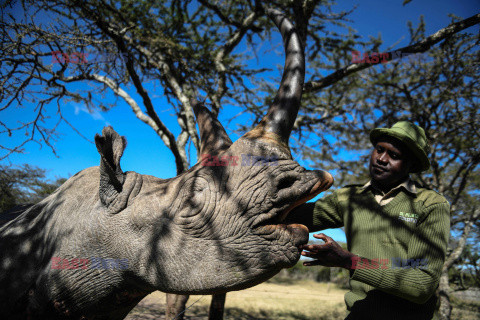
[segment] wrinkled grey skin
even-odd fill
[[[291,24],[278,12],[271,10],[269,14],[279,27],[286,44],[286,66],[278,94],[267,114],[257,127],[232,144],[221,125],[205,107],[195,102],[195,110],[200,130],[203,154],[240,157],[237,166],[208,166],[198,163],[185,173],[167,180],[131,172],[122,172],[120,160],[127,141],[108,126],[94,139],[101,158],[100,166],[83,170],[68,180],[53,194],[0,228],[0,318],[21,319],[47,318],[52,319],[122,319],[147,294],[156,290],[180,294],[213,294],[250,287],[266,280],[284,268],[293,266],[300,257],[299,246],[308,242],[308,229],[302,225],[286,225],[281,223],[291,209],[326,189],[333,183],[332,176],[323,171],[307,171],[292,159],[288,146],[288,138],[299,107],[304,75],[303,49]],[[104,269],[52,269],[52,257],[66,259],[99,257],[113,259],[128,259],[128,269]],[[246,154],[280,159],[271,165],[259,162],[252,166],[241,166],[241,154]]]

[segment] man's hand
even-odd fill
[[[316,238],[320,239],[325,241],[325,244],[317,245],[303,245],[302,249],[306,251],[302,251],[302,255],[316,260],[306,262],[302,263],[306,266],[310,266],[319,265],[330,267],[340,267],[348,269],[351,269],[352,261],[356,256],[352,253],[344,249],[336,242],[332,238],[325,235],[324,233],[312,235]]]

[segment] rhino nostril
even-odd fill
[[[294,177],[291,176],[287,177],[281,178],[278,184],[278,190],[285,189],[292,187],[294,183],[295,183],[297,179]]]

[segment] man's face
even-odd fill
[[[404,180],[408,176],[412,163],[410,154],[399,140],[386,136],[379,138],[371,154],[369,169],[372,181],[381,187],[385,189],[393,188]]]

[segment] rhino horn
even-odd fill
[[[201,143],[200,154],[216,155],[229,148],[232,144],[232,142],[224,128],[211,111],[206,108],[203,103],[199,102],[195,99],[192,99],[190,103],[193,107],[200,133]]]
[[[277,26],[282,36],[286,53],[284,71],[280,85],[273,102],[270,106],[267,113],[256,127],[244,136],[246,138],[267,140],[288,148],[288,140],[292,129],[300,106],[304,80],[305,76],[305,62],[304,49],[301,41],[293,25],[281,12],[274,9],[266,9],[267,13]]]

